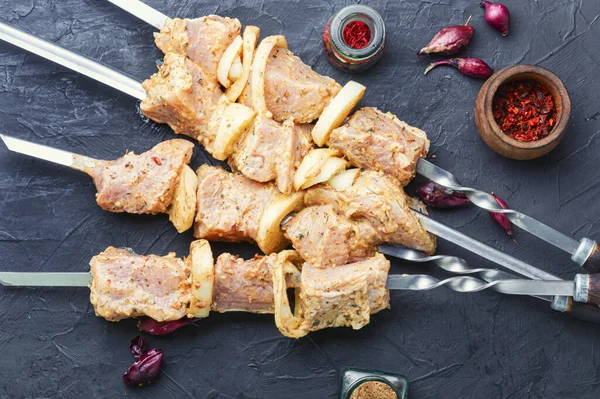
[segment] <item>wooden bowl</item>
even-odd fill
[[[535,66],[517,65],[504,68],[490,77],[481,88],[476,99],[474,117],[480,135],[489,147],[504,157],[519,160],[534,159],[546,154],[557,146],[565,135],[571,108],[570,98],[565,86],[557,76],[545,69]],[[499,87],[505,83],[525,79],[531,79],[545,86],[553,97],[556,108],[556,124],[548,136],[540,140],[529,142],[523,142],[515,139],[502,132],[495,120],[492,110],[492,101]]]

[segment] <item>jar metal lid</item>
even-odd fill
[[[351,58],[358,59],[368,58],[380,50],[384,43],[385,39],[385,26],[382,17],[375,10],[370,7],[362,5],[352,5],[344,8],[333,16],[330,27],[331,35],[331,40],[336,49],[342,54]],[[349,23],[354,21],[361,21],[367,24],[371,32],[371,39],[366,47],[359,49],[353,48],[347,45],[343,38],[343,30]]]

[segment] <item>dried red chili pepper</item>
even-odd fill
[[[366,47],[369,43],[371,39],[371,31],[368,25],[364,21],[356,20],[351,22],[346,25],[343,31],[343,39],[346,44],[350,47],[356,49],[361,49]]]
[[[156,165],[161,166],[162,166],[162,164],[161,160],[157,157],[153,156],[155,157],[152,157],[152,159]]]
[[[556,123],[556,109],[553,97],[545,86],[532,80],[520,80],[501,85],[493,99],[492,109],[494,117],[501,130],[506,134],[515,139],[526,142],[539,140],[549,135]]]

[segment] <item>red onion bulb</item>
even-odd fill
[[[480,5],[485,8],[485,18],[487,23],[492,27],[502,33],[503,37],[508,34],[510,21],[510,14],[508,8],[502,4],[490,2],[491,1],[481,1]]]

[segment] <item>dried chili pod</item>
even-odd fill
[[[510,221],[505,214],[496,212],[490,212],[490,215],[495,222],[506,231],[509,236],[513,239],[513,235]],[[509,209],[505,201],[498,197],[493,193],[491,194],[503,209]]]
[[[474,33],[474,27],[468,24],[469,20],[465,25],[451,26],[441,29],[426,46],[421,49],[417,54],[420,57],[425,54],[452,55],[456,54],[467,46]]]
[[[145,352],[146,348],[147,345],[146,340],[143,336],[139,335],[138,336],[131,340],[130,348],[132,353],[136,358],[140,358],[143,353]]]
[[[148,333],[154,335],[165,335],[170,333],[186,325],[190,324],[199,319],[191,319],[185,318],[178,320],[173,321],[159,322],[153,319],[149,318],[145,318],[138,321],[137,325],[140,330]]]
[[[151,349],[143,353],[129,368],[123,375],[123,381],[129,385],[136,385],[141,386],[150,382],[159,374],[163,355],[162,349]]]
[[[449,65],[454,67],[465,75],[476,78],[482,79],[486,79],[492,75],[494,71],[490,66],[481,59],[473,58],[453,58],[451,59],[441,60],[430,64],[425,71],[425,75],[434,68],[441,65]]]
[[[418,194],[427,205],[433,208],[448,208],[466,205],[471,202],[466,195],[454,191],[446,187],[440,185],[430,180],[418,185],[417,190]]]

